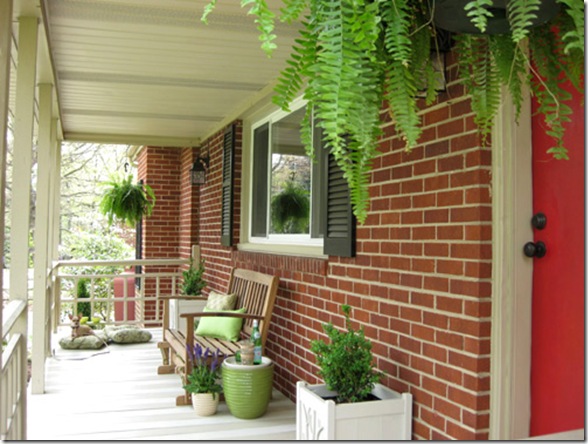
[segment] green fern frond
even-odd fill
[[[564,7],[566,14],[571,20],[573,24],[573,27],[566,31],[562,30],[563,36],[562,38],[566,44],[564,51],[567,54],[574,50],[580,50],[583,56],[585,49],[584,50],[585,32],[585,5],[583,0],[558,0]]]
[[[401,62],[405,65],[408,65],[412,51],[412,40],[410,34],[410,10],[408,0],[393,0],[393,7],[384,9],[382,17],[385,26],[384,41],[384,45],[390,58]]]
[[[564,124],[570,121],[571,108],[565,103],[571,99],[571,94],[563,88],[561,83],[566,79],[560,79],[560,73],[566,68],[562,62],[563,48],[554,41],[552,31],[549,26],[545,25],[532,29],[529,44],[536,72],[531,81],[532,90],[537,99],[538,107],[537,112],[544,115],[544,120],[547,128],[546,133],[554,139],[555,145],[548,150],[557,159],[568,159],[567,150],[563,145]]]
[[[489,46],[499,77],[500,83],[508,88],[516,111],[516,116],[517,122],[519,117],[523,98],[523,85],[529,84],[529,75],[527,71],[526,59],[523,54],[521,48],[507,35],[494,35],[489,37]]]
[[[255,15],[255,23],[257,24],[257,28],[259,32],[259,39],[262,43],[261,48],[269,57],[273,51],[277,46],[273,41],[277,36],[273,33],[275,26],[275,15],[269,8],[265,0],[241,0],[241,7],[251,6],[247,14]]]
[[[536,11],[538,11],[541,4],[541,0],[510,0],[507,5],[507,14],[510,25],[512,40],[517,43],[527,36],[533,23],[533,20],[537,18]]]
[[[280,9],[281,15],[280,19],[282,22],[291,23],[295,21],[300,17],[302,13],[308,6],[310,0],[283,0],[284,6]]]
[[[423,71],[427,63],[413,54],[411,42],[414,36],[416,43],[425,47],[426,43],[422,41],[422,37],[418,33],[413,36],[411,26],[412,10],[407,0],[394,0],[395,6],[386,9],[382,15],[383,23],[385,27],[384,38],[384,45],[387,60],[386,77],[384,89],[385,99],[389,102],[390,114],[394,121],[396,127],[406,144],[408,150],[416,144],[421,132],[419,125],[420,119],[417,114],[416,95],[418,89],[413,72]]]
[[[483,33],[486,32],[487,26],[488,18],[494,15],[488,10],[493,4],[493,0],[474,0],[467,3],[464,8],[467,12],[467,16],[470,17],[471,22]]]
[[[281,73],[277,84],[274,89],[275,94],[272,99],[275,104],[285,111],[289,111],[289,105],[296,97],[304,84],[304,79],[310,77],[311,73],[310,69],[315,65],[316,60],[317,36],[310,27],[308,22],[302,22],[306,29],[300,32],[300,38],[296,40],[286,67]]]
[[[211,0],[204,6],[203,11],[203,13],[201,17],[201,21],[206,24],[208,24],[208,17],[210,13],[212,13],[215,8],[218,1],[219,0]]]
[[[487,137],[491,132],[493,120],[499,108],[500,102],[500,77],[497,69],[488,50],[490,37],[482,35],[477,36],[471,35],[461,35],[456,38],[458,45],[457,50],[460,55],[459,65],[460,77],[464,80],[464,84],[471,97],[473,110],[475,115],[474,120],[479,129],[485,143]]]

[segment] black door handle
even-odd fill
[[[544,213],[538,212],[532,218],[531,222],[532,226],[536,229],[541,230],[545,228],[547,223],[547,219]]]
[[[531,242],[527,242],[524,246],[524,252],[525,256],[529,257],[533,257],[540,258],[544,257],[546,253],[546,245],[541,241],[535,242],[537,243]]]

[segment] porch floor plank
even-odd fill
[[[242,420],[231,415],[226,404],[221,402],[217,414],[209,417],[199,417],[195,415],[191,406],[175,406],[175,398],[182,393],[179,375],[157,375],[157,368],[162,359],[156,344],[161,338],[161,329],[153,329],[153,340],[144,344],[110,345],[106,353],[96,354],[105,351],[67,351],[55,346],[55,356],[48,360],[46,368],[46,394],[28,396],[28,440],[271,440],[295,440],[295,404],[275,389],[268,410],[264,416],[253,420]]]

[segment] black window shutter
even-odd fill
[[[221,245],[226,246],[233,246],[233,186],[234,164],[235,136],[235,126],[232,125],[224,132],[223,149],[222,184],[222,204],[221,227]]]
[[[333,155],[329,154],[325,167],[327,176],[327,183],[325,189],[325,203],[326,212],[324,236],[324,254],[348,257],[354,257],[356,253],[356,221],[352,211],[348,184],[346,180],[343,176],[343,172],[336,163]]]
[[[268,174],[269,152],[269,124],[264,124],[254,130],[253,151],[252,203],[251,210],[252,212],[251,237],[266,237],[268,232],[267,226],[268,204]]]

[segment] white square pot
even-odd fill
[[[169,322],[170,328],[184,332],[186,331],[186,319],[180,318],[180,314],[187,313],[198,313],[202,312],[207,302],[206,300],[189,300],[169,299]]]
[[[297,383],[296,430],[296,440],[410,440],[412,433],[412,396],[409,392],[401,394],[377,383],[371,393],[381,400],[366,401],[355,403],[337,404],[332,400],[326,400],[322,397],[331,395],[335,393],[327,390],[325,384],[309,385],[301,381]]]

